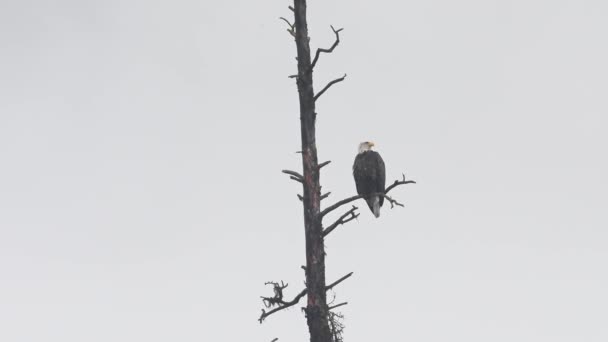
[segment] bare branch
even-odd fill
[[[303,197],[299,194],[297,194],[298,199],[301,201],[303,201]]]
[[[306,295],[307,290],[305,289],[300,292],[295,298],[288,302],[284,302],[283,297],[282,290],[287,287],[287,284],[283,284],[281,281],[281,285],[275,282],[269,282],[265,284],[270,284],[274,286],[275,297],[262,297],[264,304],[266,308],[270,308],[276,306],[275,308],[267,312],[262,308],[262,314],[258,320],[261,324],[265,318],[274,313],[282,310],[292,306],[298,303],[303,296]]]
[[[328,192],[324,194],[320,197],[320,200],[322,200],[328,197],[331,193],[332,192]]]
[[[279,19],[284,21],[288,24],[289,28],[287,30],[290,34],[291,36],[295,38],[295,32],[294,23],[293,25],[290,21],[283,17],[279,17]]]
[[[339,304],[328,307],[328,310],[331,310],[337,308],[341,306],[347,305],[349,303],[347,302],[341,302],[343,303],[339,303]]]
[[[263,300],[264,305],[268,308],[273,306],[282,302],[283,294],[283,290],[288,287],[288,284],[285,284],[282,280],[280,285],[276,282],[266,282],[265,285],[273,285],[274,297],[261,297]]]
[[[344,80],[347,75],[345,73],[344,76],[340,78],[335,79],[327,84],[319,93],[314,96],[314,101],[315,101],[326,91],[334,84],[337,83],[344,81]]]
[[[404,205],[403,204],[398,202],[398,201],[393,199],[385,194],[379,194],[381,195],[387,200],[389,201],[391,205],[391,209],[394,208],[395,205],[402,207],[404,207]]]
[[[289,170],[282,170],[283,173],[290,175],[290,179],[294,180],[298,182],[303,183],[303,176],[297,172]]]
[[[410,180],[406,181],[404,175],[402,181],[396,181],[390,186],[386,189],[384,193],[376,193],[370,195],[375,195],[382,196],[386,199],[391,203],[391,209],[395,205],[402,206],[404,205],[400,203],[385,194],[389,191],[400,185],[409,184],[415,184],[415,181]],[[362,195],[355,195],[340,201],[330,206],[320,212],[321,218],[336,209],[344,205],[356,200],[365,197]]]
[[[307,293],[307,288],[304,289],[290,301],[287,302],[283,300],[283,290],[289,285],[282,282],[281,284],[274,282],[268,282],[264,284],[269,285],[273,285],[274,295],[273,297],[261,297],[267,309],[276,306],[275,308],[267,312],[266,310],[262,309],[262,313],[258,320],[261,324],[265,318],[277,312],[293,306],[299,302]],[[326,291],[330,290],[346,279],[352,276],[353,272],[350,272],[325,288]]]
[[[283,173],[293,176],[297,178],[301,179],[305,178],[299,173],[294,171],[288,170],[282,170],[282,174]]]
[[[394,188],[400,185],[409,184],[415,184],[416,182],[412,180],[407,180],[406,182],[405,176],[406,175],[402,174],[402,180],[400,181],[395,180],[393,184],[386,188],[385,193],[385,194],[387,193]]]
[[[351,197],[350,197],[340,201],[330,206],[325,209],[320,213],[321,217],[325,216],[325,215],[341,206],[349,203],[358,199],[363,198],[363,196],[361,195],[356,195]]]
[[[315,66],[320,56],[321,52],[328,53],[332,53],[336,46],[339,44],[340,40],[339,33],[344,29],[342,28],[341,28],[337,30],[332,26],[330,26],[333,32],[335,33],[336,39],[333,45],[328,49],[318,48],[317,50],[314,58],[311,65],[312,70]]]
[[[318,165],[318,169],[320,169],[325,166],[331,163],[331,160],[330,160],[323,162]]]
[[[295,12],[294,7],[290,6],[287,7],[293,12]]]
[[[340,225],[342,225],[351,221],[355,219],[359,216],[359,213],[355,213],[358,208],[357,207],[353,205],[351,209],[338,218],[335,222],[325,229],[323,231],[322,235],[325,236],[332,232],[332,231]]]
[[[326,287],[326,291],[331,289],[343,281],[352,276],[353,272],[351,272],[347,274]]]
[[[283,17],[280,17],[278,18],[286,22],[293,31],[294,26],[290,21]]]

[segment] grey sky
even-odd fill
[[[308,341],[305,319],[297,307],[259,323],[260,295],[270,294],[263,282],[282,279],[290,283],[288,296],[301,291],[304,248],[301,207],[295,195],[300,187],[279,173],[282,168],[300,168],[297,92],[293,80],[286,78],[295,71],[295,47],[278,16],[289,16],[288,1],[19,1],[1,0],[0,9],[0,340],[13,342],[46,341],[259,341]],[[316,88],[347,72],[346,81],[333,87],[318,102],[318,144],[320,159],[334,161],[322,174],[323,189],[332,191],[329,203],[355,193],[350,169],[359,141],[372,139],[386,162],[389,182],[404,173],[420,184],[396,189],[395,197],[406,203],[406,208],[385,208],[377,221],[363,205],[361,219],[337,230],[326,240],[329,281],[353,270],[356,274],[337,288],[337,300],[351,303],[344,308],[347,341],[608,341],[608,218],[608,159],[606,155],[608,119],[608,4],[604,1],[334,1],[309,1],[311,46],[326,47],[334,40],[329,24],[346,28],[335,54],[323,56],[315,73]]]

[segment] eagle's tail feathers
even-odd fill
[[[375,217],[378,218],[380,215],[380,201],[379,196],[374,196],[373,200],[373,204],[372,211]]]

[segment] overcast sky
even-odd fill
[[[281,168],[301,169],[297,89],[289,75],[296,71],[295,46],[279,16],[290,17],[289,1],[0,0],[0,341],[15,342],[48,341],[66,342],[201,341],[295,342],[309,340],[305,318],[297,306],[258,323],[262,296],[271,294],[264,281],[288,281],[287,297],[303,289],[304,235],[298,185],[280,173]],[[314,74],[316,89],[347,72],[347,81],[334,86],[318,100],[317,139],[320,159],[334,161],[322,171],[322,189],[333,192],[325,205],[355,193],[351,167],[359,141],[372,140],[386,161],[388,182],[404,174],[419,184],[396,189],[392,194],[407,205],[404,209],[385,206],[377,220],[361,201],[361,218],[334,231],[326,241],[328,282],[352,271],[355,275],[336,288],[336,301],[349,301],[344,310],[347,342],[392,340],[425,342],[608,341],[608,152],[608,2],[601,0],[405,1],[309,0],[311,47],[329,47],[335,38],[328,25],[344,27],[341,44],[332,55],[323,55]]]

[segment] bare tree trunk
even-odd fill
[[[319,60],[321,53],[329,54],[339,45],[341,29],[330,26],[335,35],[335,41],[330,48],[318,48],[312,60],[309,42],[306,11],[306,0],[294,0],[294,7],[289,7],[294,13],[295,20],[293,25],[288,19],[281,17],[289,26],[288,31],[295,39],[297,48],[298,74],[289,76],[296,79],[299,96],[301,128],[301,149],[303,173],[290,170],[281,170],[293,180],[303,184],[303,196],[298,195],[303,205],[306,248],[306,288],[302,290],[291,300],[285,300],[283,292],[289,285],[284,282],[269,281],[264,284],[273,286],[273,296],[261,296],[265,307],[258,320],[261,324],[270,315],[296,305],[306,295],[308,304],[305,309],[311,342],[341,342],[343,326],[340,320],[342,316],[332,310],[347,304],[347,301],[328,307],[326,293],[346,279],[352,276],[352,271],[330,284],[326,286],[324,238],[338,227],[359,217],[358,208],[354,205],[325,228],[323,226],[323,217],[347,204],[364,197],[364,195],[356,195],[339,201],[320,211],[321,200],[328,197],[330,193],[321,195],[320,176],[320,169],[329,164],[329,160],[319,164],[317,156],[315,124],[316,118],[315,101],[334,84],[344,81],[346,74],[329,82],[315,95],[313,87],[313,70]],[[403,177],[402,181],[397,180],[384,191],[375,195],[382,196],[393,206],[404,206],[386,194],[391,190],[400,185],[415,183]]]
[[[320,212],[320,187],[319,170],[316,145],[315,120],[316,119],[310,49],[307,25],[306,6],[306,0],[294,0],[295,32],[295,38],[297,47],[298,69],[297,85],[299,94],[301,130],[303,173],[303,202],[306,244],[306,284],[308,301],[306,311],[307,322],[309,327],[311,342],[331,342],[331,335],[328,320],[328,310],[326,300],[325,257],[323,238],[323,230]]]

